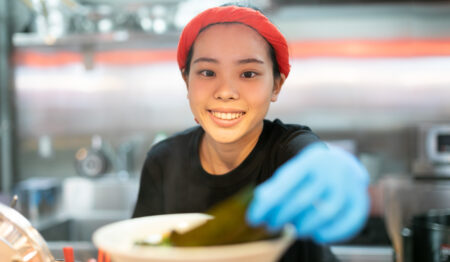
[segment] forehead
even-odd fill
[[[208,26],[198,35],[193,45],[193,56],[206,54],[211,55],[220,55],[220,52],[226,50],[231,50],[234,54],[251,56],[252,55],[269,57],[269,44],[256,30],[244,24],[238,23],[221,23]]]

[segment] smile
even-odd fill
[[[241,117],[245,114],[244,112],[232,113],[226,113],[222,112],[210,111],[213,116],[222,120],[232,120],[237,119]]]

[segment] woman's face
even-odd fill
[[[206,29],[198,35],[193,47],[193,52],[189,74],[184,76],[188,90],[188,97],[193,114],[208,136],[218,143],[231,143],[243,141],[257,137],[262,132],[263,120],[269,108],[270,103],[276,101],[280,89],[285,79],[283,75],[279,78],[274,79],[272,63],[269,53],[269,46],[265,39],[254,30],[242,24],[217,24]]]

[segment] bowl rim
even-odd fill
[[[295,238],[295,226],[288,224],[282,229],[282,234],[279,238],[234,244],[210,246],[198,247],[156,247],[148,246],[142,247],[136,246],[132,253],[129,248],[121,248],[103,243],[101,239],[102,235],[112,229],[130,223],[130,221],[143,221],[153,219],[184,217],[192,217],[200,219],[208,219],[212,216],[202,213],[177,213],[175,214],[168,214],[149,216],[129,219],[116,222],[106,225],[96,230],[92,237],[93,242],[96,247],[111,255],[137,259],[169,259],[175,261],[177,260],[182,261],[186,260],[186,256],[198,260],[208,260],[207,254],[212,255],[220,252],[221,258],[225,259],[236,258],[244,256],[248,256],[265,253],[274,245],[280,246],[288,246]]]

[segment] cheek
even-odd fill
[[[271,102],[273,95],[273,86],[269,84],[266,83],[263,87],[259,86],[253,89],[247,89],[247,94],[246,96],[249,102],[256,107],[266,107]]]
[[[188,89],[188,99],[189,99],[192,106],[194,106],[207,98],[208,95],[206,91],[208,91],[200,85],[195,85],[197,84],[193,81],[190,85]]]

